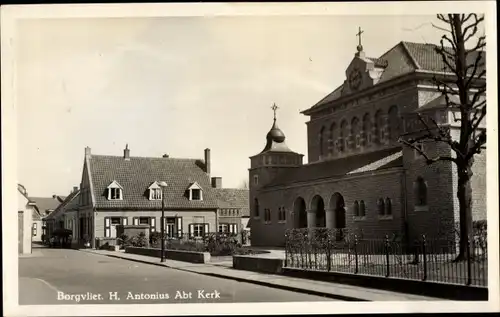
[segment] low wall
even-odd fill
[[[392,278],[388,278],[376,276],[353,274],[335,272],[311,271],[294,268],[283,268],[283,274],[287,276],[309,279],[334,282],[359,286],[368,288],[381,289],[405,293],[411,293],[419,295],[455,300],[467,300],[484,301],[488,300],[488,289],[485,287],[481,287],[423,281],[404,279]]]
[[[235,255],[233,258],[233,269],[252,271],[265,273],[276,274],[281,274],[283,271],[283,264],[284,260],[277,258],[271,258],[251,256],[242,256]]]
[[[206,263],[210,262],[210,253],[206,252],[197,252],[177,250],[171,250],[167,249],[165,252],[165,258],[168,259],[192,263]],[[126,253],[137,254],[141,255],[157,257],[161,257],[161,249],[157,248],[150,248],[130,247],[126,247],[125,250]]]

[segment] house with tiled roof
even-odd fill
[[[43,219],[45,236],[47,239],[50,238],[53,232],[58,229],[67,229],[73,231],[73,244],[78,244],[78,240],[75,235],[78,218],[77,219],[79,204],[79,197],[80,191],[78,186],[74,186],[70,194],[66,196],[56,209]]]
[[[362,233],[364,237],[380,238],[394,234],[409,241],[423,234],[435,237],[442,237],[449,233],[453,236],[455,223],[459,216],[458,202],[455,195],[457,180],[456,171],[451,162],[439,162],[428,166],[418,151],[404,146],[398,141],[400,137],[421,131],[422,126],[418,118],[419,114],[433,119],[438,125],[450,127],[452,137],[458,137],[460,127],[454,119],[457,107],[447,107],[445,98],[437,89],[434,78],[453,78],[453,74],[446,66],[433,44],[401,42],[378,57],[368,57],[360,44],[343,75],[343,83],[302,113],[310,118],[307,124],[307,140],[308,162],[303,164],[303,155],[294,151],[287,146],[284,132],[278,127],[275,108],[274,122],[267,135],[264,150],[250,157],[249,181],[250,187],[249,199],[251,219],[252,245],[265,246],[283,246],[287,229],[324,227],[346,231]],[[485,166],[486,150],[476,156],[473,168],[473,220],[481,220],[486,218],[485,191]],[[427,152],[451,153],[451,149],[444,144],[426,143],[418,145]],[[470,52],[468,58],[471,63],[480,55],[479,72],[485,68],[486,52]],[[485,76],[476,80],[484,83]]]
[[[44,232],[44,228],[43,219],[56,210],[56,209],[62,202],[65,198],[64,196],[54,195],[51,197],[30,197],[30,200],[34,202],[35,211],[33,214],[33,242],[41,242],[43,237]]]
[[[249,193],[248,189],[244,189],[222,188],[220,182],[220,178],[213,178],[213,188],[214,186],[219,210],[218,215],[219,219],[218,224],[218,232],[238,233],[242,230],[249,230],[248,224],[249,218]]]
[[[237,199],[234,206],[229,202],[222,203],[220,193],[221,179],[210,177],[211,162],[209,149],[204,150],[204,159],[174,158],[165,155],[161,157],[145,157],[131,156],[127,145],[121,156],[101,155],[92,154],[90,148],[86,147],[80,188],[77,235],[80,240],[87,238],[93,244],[96,239],[116,237],[116,225],[148,225],[150,232],[161,231],[161,213],[163,207],[165,214],[164,223],[167,236],[174,238],[187,236],[195,238],[219,230],[219,212],[220,208],[238,212],[223,216],[225,224],[237,224],[235,231],[241,230],[240,217],[246,211]],[[163,182],[168,186],[162,188]]]

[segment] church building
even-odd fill
[[[267,135],[265,147],[259,154],[252,156],[249,172],[252,246],[284,246],[286,229],[324,227],[362,233],[364,238],[383,238],[386,234],[412,240],[423,234],[434,237],[454,234],[454,229],[459,220],[459,206],[457,196],[457,172],[453,163],[441,161],[428,166],[419,152],[398,142],[399,137],[420,129],[419,113],[434,119],[437,124],[450,126],[452,137],[459,137],[459,126],[433,81],[434,76],[450,76],[433,44],[401,42],[376,59],[366,56],[360,41],[353,59],[346,69],[344,83],[314,105],[301,113],[309,117],[307,124],[308,163],[303,163],[303,155],[295,152],[286,145],[285,133],[279,128],[274,105],[274,121]],[[486,149],[476,156],[473,168],[473,220],[486,220],[485,179]],[[451,154],[450,148],[443,144],[423,143],[418,145],[430,156],[438,152]]]

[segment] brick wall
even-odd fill
[[[308,142],[308,156],[309,162],[314,162],[320,160],[320,148],[319,137],[321,129],[324,128],[323,145],[326,153],[322,159],[329,159],[328,152],[328,147],[332,145],[334,141],[329,142],[330,128],[333,122],[339,127],[341,123],[344,119],[348,124],[347,130],[350,131],[352,119],[357,116],[361,129],[362,119],[368,112],[371,122],[371,128],[368,134],[373,135],[375,131],[378,133],[384,133],[380,130],[388,129],[387,116],[390,107],[397,106],[400,114],[410,111],[416,108],[417,102],[417,88],[413,85],[408,84],[395,91],[389,91],[380,94],[376,92],[359,103],[357,102],[331,114],[319,117],[313,116],[307,124]],[[387,146],[387,139],[379,144],[372,142],[367,142],[365,146],[360,149],[350,150],[346,148],[343,153],[333,150],[333,158],[349,156],[351,155],[378,150]],[[384,121],[383,126],[377,123],[378,129],[374,130],[375,125],[374,118],[375,114],[379,109],[381,112],[381,121]],[[400,131],[403,127],[401,123]],[[389,142],[393,144],[397,142]]]
[[[355,229],[363,229],[366,237],[379,238],[386,234],[401,232],[403,220],[401,186],[401,170],[395,170],[386,172],[369,173],[341,180],[334,180],[318,182],[312,182],[296,186],[263,191],[258,194],[261,210],[260,219],[251,219],[252,245],[259,246],[284,245],[284,233],[287,228],[293,228],[292,212],[294,208],[294,202],[300,196],[305,200],[307,209],[311,209],[313,197],[319,195],[323,200],[327,211],[331,208],[330,203],[333,194],[338,191],[344,198],[346,213],[346,228]],[[378,217],[377,199],[389,197],[392,203],[392,218],[382,218]],[[366,208],[366,215],[363,219],[355,220],[352,207],[355,200],[364,200]],[[278,218],[278,210],[279,206],[284,206],[286,213],[286,223],[279,223]],[[271,223],[264,223],[263,211],[265,207],[271,210]]]

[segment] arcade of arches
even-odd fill
[[[308,210],[305,200],[301,197],[296,198],[293,208],[293,228],[312,228],[325,227],[331,229],[341,229],[346,227],[346,213],[344,199],[340,193],[336,192],[331,196],[328,204],[326,204],[322,197],[316,194],[312,199]]]

